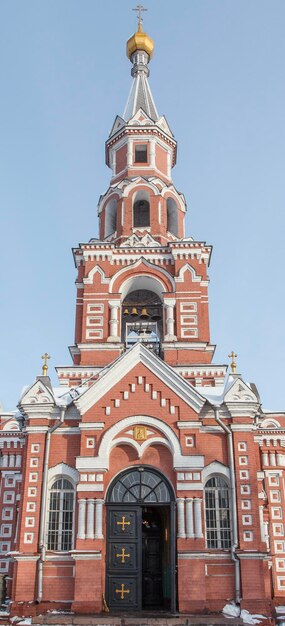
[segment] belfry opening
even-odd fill
[[[107,514],[107,549],[106,598],[110,610],[162,610],[167,611],[175,609],[176,584],[175,579],[175,545],[174,492],[167,479],[156,469],[149,466],[136,466],[120,473],[113,481],[108,490],[106,502]]]

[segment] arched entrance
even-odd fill
[[[138,466],[124,471],[114,479],[108,490],[106,502],[107,508],[107,548],[106,597],[109,608],[115,610],[175,610],[175,530],[174,517],[175,513],[173,489],[167,479],[157,470],[149,466]]]

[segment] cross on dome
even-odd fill
[[[149,9],[142,7],[144,6],[139,4],[140,5],[136,5],[138,6],[132,9],[132,10],[137,12],[138,26],[138,28],[139,32],[142,28],[142,20],[143,22],[142,12],[144,12],[148,10]]]

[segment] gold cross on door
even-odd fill
[[[120,597],[121,600],[124,600],[124,594],[126,594],[130,593],[130,590],[126,589],[125,590],[125,585],[123,582],[121,585],[121,589],[115,589],[116,593],[121,594]]]
[[[125,521],[126,519],[125,515],[124,517],[123,515],[121,521],[117,521],[117,525],[121,525],[122,526],[121,530],[124,531],[125,531],[125,527],[126,525],[130,525],[132,523],[129,521]]]
[[[125,548],[122,548],[122,552],[121,554],[117,553],[116,556],[117,558],[121,558],[121,563],[125,563],[125,559],[128,558],[130,558],[130,554],[126,554],[125,552]]]

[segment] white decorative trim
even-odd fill
[[[231,561],[231,557],[229,553],[219,552],[217,550],[217,553],[213,553],[193,552],[178,552],[178,559],[181,560],[199,560],[203,559],[208,560],[217,560],[224,559],[230,561]]]
[[[100,492],[104,491],[104,488],[103,484],[96,484],[92,483],[92,484],[83,483],[79,483],[77,486],[77,492]]]
[[[262,420],[258,427],[258,428],[262,429],[273,428],[281,428],[280,423],[275,419],[269,418],[265,418],[267,419]]]
[[[198,491],[203,490],[203,483],[199,482],[187,483],[182,482],[184,483],[177,483],[177,491]]]
[[[101,552],[92,552],[78,553],[74,551],[71,552],[73,558],[75,561],[80,560],[100,560],[102,559],[102,555]]]
[[[104,422],[81,422],[83,423],[79,423],[78,429],[79,427],[79,433],[80,431],[89,430],[101,430],[104,428],[105,424]]]
[[[110,282],[110,278],[107,278],[105,273],[103,269],[98,265],[94,266],[89,272],[87,277],[83,279],[83,284],[91,284],[93,283],[95,274],[98,272],[100,276],[101,280],[101,284],[109,284]]]
[[[228,467],[217,461],[213,461],[213,462],[206,466],[202,471],[202,478],[204,485],[210,477],[214,475],[222,475],[229,483],[230,479],[230,471]]]
[[[172,451],[171,446],[168,440],[160,437],[153,437],[145,441],[141,444],[134,440],[128,437],[119,437],[121,438],[116,438],[111,442],[110,446],[110,450],[115,447],[123,444],[132,446],[137,452],[138,458],[142,458],[144,453],[147,448],[155,444],[163,445]]]
[[[184,275],[186,271],[190,272],[192,278],[192,282],[198,282],[200,283],[202,279],[202,276],[197,274],[194,268],[188,263],[181,267],[179,271],[178,276],[174,278],[175,282],[184,282]]]
[[[129,280],[133,280],[136,278],[142,278],[146,276],[147,278],[152,279],[153,284],[157,283],[157,288],[152,290],[160,296],[167,291],[165,284],[165,280],[159,280],[158,276],[151,274],[154,270],[159,274],[163,275],[166,280],[170,283],[172,292],[175,292],[175,284],[173,279],[169,272],[168,272],[163,268],[147,261],[144,257],[140,257],[137,261],[131,264],[124,267],[115,274],[112,278],[110,282],[110,293],[114,292],[113,291],[114,283],[125,274],[132,270],[133,276],[125,281],[121,282],[120,288],[115,290],[123,295],[123,299],[129,290],[126,286]],[[140,274],[136,276],[134,270],[140,266],[140,265],[144,265],[149,272],[145,275]],[[159,283],[161,285],[159,289],[158,288]]]
[[[118,433],[132,426],[139,424],[144,424],[157,429],[163,433],[167,441],[173,456],[173,462],[174,468],[202,468],[204,465],[204,457],[200,455],[188,456],[183,456],[181,452],[180,442],[171,428],[162,421],[152,417],[146,416],[137,415],[123,419],[113,425],[103,436],[98,453],[98,457],[78,457],[76,460],[76,466],[78,470],[95,469],[109,469],[109,455],[113,445],[113,441]],[[159,443],[163,444],[163,440],[158,438]],[[153,439],[150,439],[148,444],[150,446]],[[165,440],[163,445],[166,445]]]
[[[74,484],[77,484],[79,481],[79,475],[78,471],[74,468],[70,466],[65,463],[62,462],[53,467],[49,468],[48,473],[48,478],[49,486],[55,478],[61,476],[65,476],[71,479]]]

